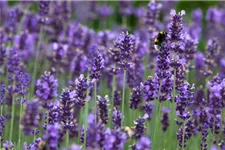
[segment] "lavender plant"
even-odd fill
[[[159,150],[190,150],[225,149],[225,55],[224,51],[225,25],[225,5],[221,2],[185,2],[185,8],[181,2],[157,2],[153,0],[149,2],[119,1],[120,2],[49,1],[25,2],[0,1],[1,10],[0,35],[0,149],[13,150],[62,150],[97,150],[101,149],[110,150]]]

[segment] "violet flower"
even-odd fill
[[[189,139],[195,134],[195,129],[196,131],[195,125],[193,120],[189,119],[185,125],[185,128],[181,127],[183,126],[180,127],[178,132],[177,135],[177,139],[179,143],[179,147],[181,148],[184,147],[184,148],[188,145],[186,144]],[[183,131],[184,133],[184,144],[183,141]]]
[[[153,101],[147,101],[143,106],[144,114],[146,114],[148,116],[147,119],[150,120],[152,119],[153,107]]]
[[[91,79],[95,81],[95,80],[98,81],[101,75],[102,70],[103,72],[104,66],[104,60],[102,56],[98,50],[97,52],[95,52],[93,60],[91,63],[91,76],[90,74]],[[95,46],[96,45],[92,46],[95,47]],[[97,46],[96,47],[97,49]]]
[[[84,138],[85,132],[84,125],[82,125],[82,127],[80,129],[80,142],[83,143],[84,143]]]
[[[125,143],[127,139],[127,138],[126,134],[122,132],[119,130],[112,130],[112,131],[108,128],[106,131],[105,135],[104,148],[106,150],[119,150],[124,148]]]
[[[21,71],[22,72],[17,73],[16,76],[16,90],[21,96],[22,94],[22,96],[27,94],[28,92],[28,91],[30,84],[31,78],[29,74],[27,73],[25,73]]]
[[[208,131],[208,127],[207,123],[203,123],[205,124],[203,125],[201,131],[202,139],[200,145],[202,150],[207,150],[207,141]]]
[[[3,144],[3,148],[6,150],[13,150],[14,149],[14,145],[10,140],[10,142],[6,140],[5,141]]]
[[[119,13],[123,16],[129,16],[133,13],[132,2],[133,1],[119,1],[119,10],[120,8]]]
[[[42,143],[42,139],[40,138],[35,139],[29,146],[28,146],[26,142],[25,142],[23,146],[23,150],[38,150],[40,148],[39,145],[41,141]]]
[[[132,54],[134,46],[134,41],[133,36],[128,33],[129,32],[123,32],[122,36],[114,42],[114,46],[118,54],[117,56],[118,58],[118,63],[121,67],[122,68],[125,70],[127,70],[130,66],[131,62],[130,61]]]
[[[138,86],[135,88],[133,88],[130,100],[130,108],[133,109],[137,109],[138,107],[139,104],[140,106],[142,96],[140,87]]]
[[[47,16],[49,12],[50,8],[49,4],[50,6],[50,1],[41,1],[38,3],[39,13],[40,17],[41,15],[41,21],[40,19],[41,23],[46,23],[48,21],[48,17]]]
[[[217,41],[213,39],[214,40],[209,39],[211,40],[208,40],[207,45],[207,50],[206,52],[204,61],[205,65],[204,74],[206,77],[212,75],[213,71],[213,68],[216,67],[216,59],[220,52],[221,46],[220,48],[220,44]]]
[[[43,140],[45,140],[47,144],[47,147],[52,150],[56,150],[58,149],[58,145],[60,125],[57,123],[53,125],[52,124],[48,125],[47,130],[45,132],[43,136]]]
[[[54,75],[53,75],[49,72],[45,72],[44,75],[43,75],[37,80],[36,85],[36,90],[35,94],[37,98],[38,98],[44,101],[43,107],[49,109],[51,104],[49,103],[57,96],[57,92],[58,82]]]
[[[138,117],[140,118],[136,119],[135,124],[135,128],[134,126],[135,131],[133,137],[135,139],[140,139],[140,137],[144,135],[145,126],[144,125],[146,119],[143,117]]]
[[[76,145],[77,144],[72,144],[69,148],[68,150],[82,150],[82,146]]]
[[[108,113],[108,107],[109,103],[108,105],[109,102],[108,95],[104,96],[106,97],[97,96],[98,100],[98,110],[99,120],[100,118],[99,122],[101,122],[103,124],[107,124],[109,119],[108,116],[109,118]]]
[[[88,117],[88,127],[86,132],[87,136],[87,137],[86,141],[87,139],[86,145],[87,143],[87,148],[95,149],[95,148],[99,149],[99,148],[103,147],[103,143],[105,138],[105,129],[104,125],[100,124],[96,124],[95,121],[95,116],[92,114],[91,113]]]
[[[0,88],[0,105],[2,105],[6,102],[5,101],[6,87],[3,83]]]
[[[89,83],[88,79],[85,78],[83,74],[82,73],[79,77],[79,78],[76,79],[74,84],[75,96],[75,102],[74,100],[75,105],[79,107],[83,107],[85,105],[86,101],[86,92],[89,87]]]
[[[145,22],[148,32],[149,48],[148,46],[149,52],[151,59],[157,56],[158,52],[155,50],[154,45],[154,39],[157,35],[158,33],[158,29],[156,25],[157,17],[158,19],[159,12],[162,7],[162,4],[161,3],[151,2],[148,4],[148,10],[145,17]]]
[[[115,107],[113,112],[113,116],[112,120],[113,118],[113,124],[112,122],[113,126],[112,124],[113,128],[114,129],[119,129],[121,127],[121,123],[123,115],[122,114],[119,109]]]
[[[183,10],[177,14],[175,10],[171,10],[170,14],[171,16],[171,25],[170,23],[168,38],[170,42],[171,43],[170,48],[172,51],[177,52],[180,54],[181,53],[183,53],[185,47],[185,43],[183,41],[184,36],[182,32],[183,31],[182,22],[183,16],[185,15],[185,11]]]
[[[0,137],[1,135],[0,141],[2,141],[2,138],[3,132],[5,128],[5,117],[1,116],[0,117]]]
[[[163,112],[161,119],[162,127],[163,132],[167,132],[166,131],[170,124],[169,123],[169,117],[170,109],[165,107],[164,108],[163,106],[161,111]]]
[[[25,112],[22,119],[23,130],[25,135],[35,134],[34,133],[34,131],[38,128],[40,119],[39,110],[39,102],[37,100],[33,100],[33,101],[27,103],[25,108]]]
[[[142,83],[142,81],[140,85],[140,86],[142,90],[144,99],[145,100],[148,102],[149,101],[153,101],[157,96],[155,85],[154,79],[152,77],[148,77],[148,78],[149,79]]]
[[[49,118],[48,124],[52,124],[59,123],[63,115],[61,112],[59,101],[58,100],[56,101],[55,102],[52,108],[49,110],[48,115],[48,120]]]
[[[13,48],[11,49],[10,50],[8,60],[8,66],[7,66],[9,74],[10,73],[15,74],[19,71],[21,70],[20,67],[20,58],[18,52],[18,50]]]
[[[136,150],[151,150],[152,144],[151,140],[147,137],[143,136],[139,139],[139,140],[137,144],[136,145]]]
[[[114,93],[114,100],[113,100],[115,108],[116,106],[120,106],[122,101],[121,94],[122,93],[118,90],[115,90]]]
[[[66,88],[64,89],[63,90],[63,91],[61,95],[61,115],[62,113],[61,119],[61,123],[64,129],[64,130],[68,129],[70,130],[74,123],[74,119],[73,112],[75,98],[76,94],[75,96],[75,91],[71,89],[67,88]]]
[[[4,47],[3,46],[3,41],[2,43],[3,39],[1,39],[1,29],[0,31],[0,66],[2,66],[4,64],[6,56],[6,51]]]

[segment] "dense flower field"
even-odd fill
[[[178,2],[156,2],[152,1],[138,5],[128,1],[114,2],[51,1],[28,2],[29,1],[10,3],[6,1],[0,1],[1,12],[0,17],[0,131],[0,149],[15,150],[120,150],[124,149],[139,150],[225,150],[225,21],[225,4],[221,2],[208,8],[204,11],[200,8],[192,10],[188,15],[185,10],[174,11]]]

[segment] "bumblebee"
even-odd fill
[[[126,135],[130,138],[132,138],[135,133],[135,131],[134,127],[130,127],[126,126],[123,128],[122,127],[122,131],[126,133]]]
[[[162,31],[161,32],[160,31],[154,41],[154,46],[156,50],[160,51],[162,44],[166,39],[167,35],[167,33]]]

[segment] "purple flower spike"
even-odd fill
[[[83,124],[80,130],[80,142],[83,143],[84,143],[84,137],[85,131],[84,126]]]
[[[185,16],[185,11],[183,10],[177,14],[175,10],[171,10],[170,14],[171,16],[171,24],[170,24],[168,37],[171,44],[170,45],[170,49],[174,51],[175,52],[179,52],[179,54],[183,52],[185,47],[185,43],[183,41],[184,37],[183,32],[183,25],[182,21],[184,14]]]
[[[6,86],[3,84],[2,83],[0,90],[0,105],[3,105],[5,101],[4,99],[6,91]]]
[[[115,90],[114,93],[114,106],[117,107],[115,106],[120,106],[122,101],[121,94],[121,93],[119,90]]]
[[[39,14],[41,17],[41,23],[46,23],[48,21],[48,17],[47,16],[49,12],[50,8],[49,9],[50,1],[40,1],[38,4],[39,10]]]
[[[124,148],[124,145],[127,139],[127,138],[126,134],[122,132],[119,130],[114,130],[110,131],[110,129],[107,129],[105,134],[104,149],[107,150],[119,150]]]
[[[133,1],[119,1],[120,14],[124,16],[128,16],[132,14],[133,13],[132,2]]]
[[[73,111],[75,96],[75,91],[71,89],[67,88],[65,89],[64,89],[61,95],[61,103],[62,101],[61,110],[61,119],[64,130],[69,129],[73,126],[74,120]]]
[[[50,124],[50,126],[49,124],[46,131],[44,135],[43,134],[43,139],[46,141],[48,148],[52,150],[56,150],[58,149],[58,145],[60,125],[57,123],[53,125]]]
[[[4,64],[6,55],[6,51],[4,47],[3,49],[3,45],[1,37],[0,38],[0,66],[2,66]],[[1,29],[0,31],[0,37],[1,35]]]
[[[136,150],[151,150],[152,142],[151,141],[148,137],[142,136],[139,140],[137,144],[136,145]]]
[[[28,92],[28,90],[30,83],[31,78],[29,74],[28,73],[20,72],[16,74],[16,91],[21,95],[26,95]]]
[[[18,52],[18,50],[16,49],[10,49],[10,53],[8,59],[8,65],[7,69],[8,67],[8,72],[11,73],[15,74],[19,71],[21,70],[20,67],[20,58]]]
[[[146,119],[144,118],[140,118],[142,117],[138,118],[135,122],[135,131],[133,137],[135,139],[140,139],[140,137],[144,135],[145,126],[144,125]]]
[[[23,131],[24,129],[24,133],[25,135],[29,135],[31,134],[36,130],[39,125],[40,118],[39,111],[39,102],[37,100],[33,100],[33,101],[27,103],[25,108],[25,112],[23,117],[22,122],[24,128]]]
[[[200,145],[202,150],[207,150],[207,141],[208,131],[208,127],[207,123],[204,123],[201,130],[202,139]]]
[[[148,118],[146,119],[151,120],[152,116],[153,108],[153,101],[148,101],[150,102],[146,102],[143,107],[144,111],[144,113],[148,115]]]
[[[0,116],[0,136],[4,135],[3,134],[3,133],[5,126],[5,118],[2,116]],[[1,138],[0,141],[2,140]]]
[[[42,143],[42,139],[40,138],[36,138],[38,139],[35,139],[28,147],[26,142],[25,141],[23,148],[23,150],[36,150],[40,149],[39,145],[41,141]]]
[[[145,100],[148,101],[152,101],[157,97],[156,92],[155,84],[153,79],[151,78],[153,77],[148,77],[148,80],[143,83],[141,83],[140,87],[141,87],[143,94]]]
[[[75,81],[74,87],[75,93],[75,101],[74,101],[76,106],[79,107],[83,107],[85,105],[86,101],[86,92],[89,87],[87,86],[89,86],[89,82],[88,79],[85,78],[83,74],[81,74]]]
[[[133,109],[137,109],[139,104],[141,103],[141,101],[142,95],[141,97],[142,93],[141,95],[141,90],[139,86],[135,87],[137,88],[133,88],[132,93],[130,100],[130,108]]]
[[[163,114],[161,119],[162,127],[163,132],[165,132],[169,126],[169,115],[170,109],[165,107],[162,107],[162,110]]]
[[[126,70],[130,67],[131,62],[130,62],[134,46],[134,40],[132,35],[131,35],[127,32],[123,32],[122,36],[114,42],[114,46],[116,50],[116,51],[118,54],[118,61],[120,62],[118,62],[121,67],[122,68]]]
[[[41,76],[41,78],[37,80],[36,85],[36,91],[35,93],[37,98],[38,98],[44,101],[44,107],[47,108],[49,108],[45,106],[45,105],[49,105],[47,104],[52,101],[57,95],[57,92],[58,82],[54,75],[53,75],[49,72],[45,72],[44,75]]]
[[[98,114],[102,124],[107,124],[108,122],[108,103],[109,101],[108,96],[107,94],[104,98],[100,96],[97,96],[98,100],[98,106],[99,110]]]
[[[3,144],[3,148],[6,150],[13,150],[14,149],[14,145],[11,141],[7,141],[7,139]]]
[[[90,76],[92,80],[96,80],[98,81],[101,75],[101,73],[104,68],[104,60],[102,56],[98,50],[97,52],[95,52],[94,58],[92,62],[91,63],[91,74]],[[96,47],[97,49],[97,46]]]
[[[82,147],[78,145],[74,144],[72,144],[68,150],[82,150]]]
[[[113,129],[119,129],[121,127],[121,123],[123,115],[122,114],[119,110],[119,109],[115,107],[113,113]]]

